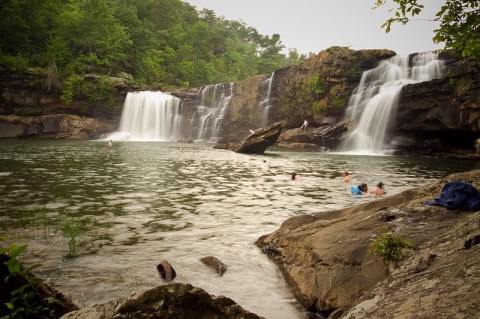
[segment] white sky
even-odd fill
[[[392,29],[388,34],[381,26],[388,18],[393,17],[393,13],[388,10],[395,7],[390,3],[381,8],[373,9],[376,0],[183,0],[200,9],[206,8],[214,11],[217,17],[223,16],[227,20],[241,20],[249,26],[256,28],[259,33],[270,36],[275,33],[280,34],[282,42],[286,49],[295,48],[300,53],[317,53],[332,46],[346,46],[356,50],[365,49],[390,49],[401,55],[406,54],[436,50],[442,48],[442,45],[434,44],[432,40],[434,35],[433,30],[439,27],[437,23],[424,19],[432,20],[445,0],[439,0],[419,1],[425,4],[425,8],[415,21],[411,21],[406,25],[396,23],[392,25]]]

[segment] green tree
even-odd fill
[[[435,34],[433,38],[433,43],[445,43],[445,49],[451,49],[462,54],[462,56],[467,57],[472,56],[478,59],[480,56],[480,1],[476,0],[447,0],[437,13],[434,21],[440,22],[439,28],[433,31]],[[390,1],[396,3],[398,6],[395,12],[395,16],[387,20],[382,26],[386,28],[386,32],[390,31],[392,23],[397,22],[404,24],[408,23],[410,19],[421,13],[424,6],[416,0],[376,0],[375,8],[381,6]]]
[[[279,68],[305,57],[292,50],[288,57],[282,53],[283,47],[279,35],[266,36],[241,21],[232,21],[216,16],[213,11],[205,9],[199,12],[192,5],[180,0],[4,0],[0,2],[0,15],[9,18],[0,20],[0,67],[23,69],[30,67],[39,67],[45,69],[54,88],[58,88],[67,100],[89,92],[79,81],[83,81],[85,74],[91,73],[100,79],[106,75],[130,74],[129,79],[137,83],[152,84],[166,89],[191,86],[197,87],[206,84],[236,81],[259,74],[268,74]],[[93,103],[98,100],[96,96],[89,94]]]

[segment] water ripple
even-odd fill
[[[132,142],[118,142],[110,149],[103,142],[73,141],[4,141],[0,146],[0,220],[11,220],[22,210],[40,209],[43,205],[53,215],[65,210],[79,216],[91,216],[112,220],[112,227],[98,245],[95,254],[64,261],[66,244],[56,237],[48,242],[30,242],[36,253],[33,261],[47,265],[43,274],[55,282],[60,290],[70,295],[79,305],[89,305],[123,296],[128,292],[151,287],[161,283],[154,267],[163,259],[169,260],[177,270],[179,282],[188,282],[215,294],[228,296],[246,308],[267,318],[302,318],[302,313],[297,308],[277,268],[253,244],[258,237],[276,230],[288,217],[337,209],[370,200],[375,197],[352,198],[346,185],[341,182],[340,172],[348,168],[356,183],[365,182],[372,186],[380,181],[384,182],[389,196],[453,172],[471,169],[477,164],[473,162],[415,159],[400,157],[370,157],[323,153],[303,153],[272,151],[263,156],[245,155],[223,150],[214,150],[210,145]],[[215,255],[229,266],[224,277],[217,276],[199,262],[200,257]],[[299,174],[299,181],[290,181],[291,172]]]

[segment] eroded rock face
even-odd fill
[[[227,297],[210,295],[202,289],[194,287],[190,284],[176,283],[171,283],[166,285],[161,286],[139,293],[133,295],[124,299],[113,301],[69,313],[60,318],[65,319],[127,319],[131,318],[144,319],[151,318],[174,319],[208,318],[229,319],[258,319],[263,318],[246,310]]]
[[[402,89],[394,127],[397,149],[422,153],[463,153],[462,148],[472,155],[473,141],[480,135],[480,65],[474,59],[460,59],[454,56],[444,54],[439,57],[446,60],[447,71],[444,78],[412,85],[406,85]]]
[[[0,115],[0,138],[46,138],[61,139],[65,138],[70,139],[94,139],[98,138],[103,134],[114,131],[114,126],[96,119],[74,115],[60,114],[55,115],[48,115],[23,117],[12,115],[4,116]]]
[[[470,172],[454,174],[434,183],[375,201],[336,211],[293,217],[284,222],[276,232],[260,237],[256,244],[276,262],[284,274],[298,300],[305,308],[328,314],[338,309],[349,311],[345,318],[388,318],[395,313],[397,318],[438,318],[472,318],[477,315],[480,304],[480,300],[472,293],[480,283],[480,278],[476,274],[480,268],[480,245],[474,246],[467,251],[464,246],[467,241],[480,233],[480,212],[452,211],[436,206],[424,206],[424,202],[436,198],[446,182],[461,180],[471,184],[480,190],[480,169]],[[394,234],[413,241],[414,249],[398,268],[391,269],[378,257],[368,253],[370,243],[381,227],[396,229]]]

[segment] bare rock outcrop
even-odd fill
[[[14,115],[0,115],[0,138],[44,138],[61,139],[65,138],[72,139],[92,139],[99,138],[102,134],[114,131],[114,126],[93,118],[75,115],[63,114],[53,114],[47,115],[21,117]]]
[[[137,294],[118,300],[68,313],[60,319],[127,319],[131,318],[144,319],[151,318],[174,319],[209,318],[216,319],[258,319],[263,318],[246,310],[227,297],[210,295],[202,289],[193,286],[189,284],[177,283],[170,283],[170,284],[159,286]]]
[[[258,154],[263,154],[267,148],[275,144],[282,131],[285,126],[285,122],[277,122],[255,132],[248,136],[244,142],[237,148],[236,147],[235,152],[239,153]]]
[[[294,217],[284,222],[278,230],[257,240],[256,244],[278,264],[298,301],[307,309],[327,315],[343,310],[345,318],[475,318],[480,308],[480,299],[473,293],[480,283],[480,244],[465,250],[466,242],[480,234],[480,212],[471,212],[463,210],[448,210],[444,207],[423,205],[425,201],[430,201],[439,195],[444,184],[451,181],[465,181],[480,190],[480,169],[469,172],[454,174],[425,186],[403,192],[399,194],[341,210]],[[380,258],[369,253],[369,245],[382,227],[395,230],[395,234],[412,241],[414,246],[408,257],[394,269],[386,265]]]

